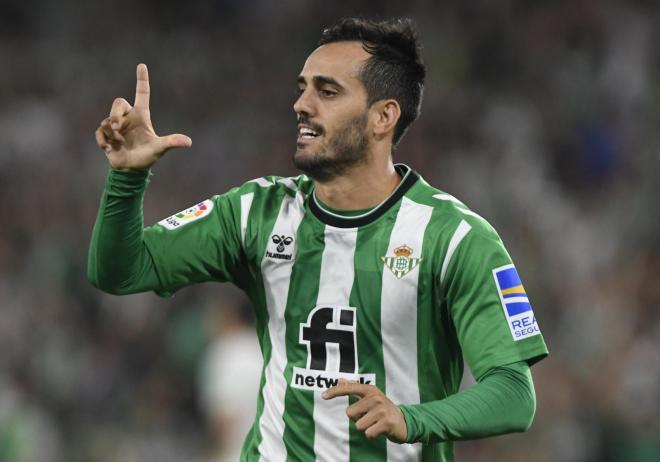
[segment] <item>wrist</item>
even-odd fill
[[[138,173],[143,172],[147,172],[151,169],[148,167],[144,169],[127,168],[121,167],[116,167],[110,166],[111,171],[122,172],[134,172]]]
[[[111,168],[108,173],[106,184],[106,189],[109,195],[124,197],[138,195],[143,193],[149,181],[151,174],[151,170],[120,170]]]
[[[406,428],[406,438],[404,443],[414,443],[418,442],[419,435],[418,434],[417,427],[415,423],[415,417],[411,411],[411,406],[405,405],[399,405],[398,407],[403,415]]]
[[[110,168],[110,172],[116,172],[121,174],[125,173],[129,174],[140,175],[144,176],[149,174],[150,172],[150,168],[143,169],[121,168],[116,168],[111,166]]]

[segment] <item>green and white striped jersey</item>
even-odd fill
[[[255,309],[257,332],[264,360],[256,419],[244,445],[241,461],[452,461],[452,443],[397,445],[381,437],[370,442],[346,416],[349,397],[322,400],[321,393],[342,378],[376,385],[396,404],[417,404],[442,399],[458,391],[464,356],[476,378],[492,368],[524,360],[534,362],[548,353],[520,279],[499,237],[488,223],[456,199],[428,185],[418,174],[405,165],[396,165],[403,178],[395,192],[379,206],[362,215],[347,217],[331,212],[316,200],[312,181],[304,176],[292,178],[264,177],[196,205],[145,230],[145,239],[165,295],[192,283],[212,280],[233,282],[247,293]]]

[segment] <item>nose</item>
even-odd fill
[[[314,105],[312,93],[312,89],[307,88],[299,94],[297,99],[294,103],[293,108],[296,114],[300,115],[305,114],[311,117],[314,116],[315,105]]]

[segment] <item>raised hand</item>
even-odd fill
[[[149,106],[150,92],[148,70],[146,64],[138,64],[136,72],[137,76],[136,91],[134,106],[130,105],[124,98],[116,98],[113,103],[109,117],[103,120],[95,133],[98,146],[103,149],[112,167],[119,170],[147,170],[170,149],[188,147],[192,146],[192,141],[187,135],[175,134],[160,137],[156,134],[151,123]]]

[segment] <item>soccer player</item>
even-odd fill
[[[548,354],[520,277],[498,235],[488,223],[455,198],[429,185],[409,166],[393,163],[392,152],[420,111],[425,73],[417,37],[410,20],[374,21],[346,18],[323,32],[318,46],[308,57],[297,79],[299,95],[293,107],[299,127],[293,164],[305,174],[291,178],[264,176],[200,203],[144,229],[141,205],[152,166],[168,149],[192,146],[187,135],[157,136],[150,122],[147,66],[138,64],[135,103],[118,98],[96,132],[97,144],[105,151],[110,167],[90,247],[88,277],[95,286],[114,295],[152,290],[166,297],[184,286],[205,281],[230,281],[245,291],[254,305],[257,333],[264,359],[255,422],[244,444],[241,461],[453,461],[453,441],[527,430],[535,413],[535,396],[529,366]],[[464,356],[478,383],[459,393]]]

